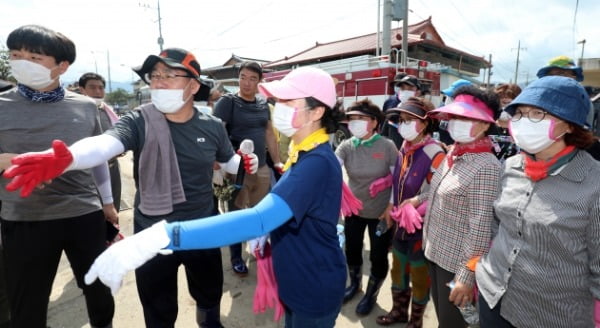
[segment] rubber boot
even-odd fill
[[[372,310],[376,302],[378,294],[384,279],[378,279],[372,276],[370,276],[367,288],[364,297],[360,301],[357,306],[355,312],[359,315],[364,316],[369,314]]]
[[[361,266],[349,266],[348,270],[350,283],[350,286],[346,288],[344,294],[343,303],[346,303],[352,299],[361,288],[361,277],[362,275],[361,270]]]
[[[223,327],[220,321],[220,305],[216,305],[218,306],[208,309],[197,307],[196,310],[196,320],[199,327],[204,328],[223,328]]]
[[[418,304],[414,302],[413,302],[411,307],[411,311],[410,320],[407,326],[407,328],[421,328],[423,325],[423,318],[426,307],[427,304]]]
[[[408,308],[410,303],[411,295],[411,289],[399,290],[392,287],[392,292],[393,306],[391,310],[388,314],[377,317],[376,322],[377,324],[385,326],[390,325],[396,323],[407,323],[409,318],[408,313]]]

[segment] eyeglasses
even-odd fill
[[[155,72],[151,72],[153,73],[146,73],[144,78],[148,81],[156,82],[159,81],[164,80],[167,82],[171,82],[175,80],[175,78],[179,77],[188,78],[194,78],[193,76],[187,75],[181,75],[173,73],[168,73],[162,74]]]
[[[537,123],[541,121],[545,118],[546,112],[546,111],[539,109],[532,109],[525,113],[524,113],[519,109],[517,109],[511,119],[514,122],[518,121],[524,116],[525,116],[533,123]]]

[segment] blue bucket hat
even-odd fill
[[[548,65],[538,70],[537,75],[538,79],[548,75],[549,71],[555,68],[572,71],[576,77],[575,79],[579,82],[583,81],[584,79],[582,68],[577,66],[574,61],[570,58],[566,56],[558,56],[553,58],[549,61]]]
[[[473,83],[469,81],[464,79],[459,79],[454,82],[447,88],[441,91],[445,95],[450,97],[454,97],[454,94],[457,89],[463,86],[470,85]]]
[[[546,76],[535,81],[526,87],[504,110],[511,115],[514,115],[518,105],[528,105],[538,107],[561,119],[576,124],[586,129],[590,128],[586,122],[586,118],[590,109],[590,100],[586,91],[578,82],[571,78],[560,76]]]

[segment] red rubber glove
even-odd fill
[[[258,160],[257,156],[253,153],[249,153],[251,154],[241,154],[242,158],[244,162],[244,168],[247,174],[254,174],[257,172],[258,166]]]
[[[16,156],[11,160],[12,166],[5,170],[3,176],[7,178],[12,178],[10,183],[5,187],[9,191],[15,191],[21,188],[20,197],[27,197],[31,194],[35,187],[46,181],[60,176],[73,161],[73,157],[71,153],[64,142],[59,140],[54,140],[52,144],[52,151],[40,153],[26,153]]]

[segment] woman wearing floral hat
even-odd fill
[[[424,201],[428,201],[427,211],[423,226],[423,245],[425,256],[428,261],[431,280],[431,294],[440,327],[467,327],[458,307],[464,307],[473,302],[475,279],[474,272],[466,266],[469,261],[485,253],[489,247],[491,236],[491,223],[493,219],[492,205],[497,195],[500,172],[500,165],[492,151],[492,144],[486,134],[499,115],[499,102],[497,97],[492,91],[482,91],[470,85],[456,89],[453,103],[429,112],[429,116],[449,120],[448,131],[455,142],[432,180],[430,190],[406,201],[417,207]],[[448,286],[449,282],[455,284],[451,290]]]
[[[433,175],[445,157],[444,151],[438,142],[431,138],[435,125],[434,120],[426,115],[434,108],[433,104],[421,98],[412,97],[395,108],[388,111],[400,116],[398,129],[404,140],[403,145],[393,171],[392,184],[392,193],[388,207],[385,212],[384,216],[387,221],[391,223],[390,213],[395,216],[404,200],[415,196],[428,189]],[[411,223],[400,221],[394,235],[392,243],[393,261],[393,267],[391,273],[393,306],[390,312],[377,318],[376,322],[380,325],[389,325],[399,322],[409,322],[407,327],[412,328],[422,327],[424,311],[429,300],[430,279],[427,265],[422,248],[422,230],[419,223]],[[410,320],[408,313],[412,301]]]
[[[364,296],[357,305],[355,312],[360,315],[368,315],[375,305],[378,293],[389,269],[388,256],[392,230],[377,236],[377,228],[381,217],[386,208],[390,195],[389,184],[373,197],[369,193],[369,187],[373,181],[385,176],[389,176],[398,155],[398,150],[393,142],[377,133],[378,127],[384,120],[384,116],[381,110],[367,98],[351,105],[346,111],[349,129],[353,137],[342,142],[336,150],[336,155],[346,170],[348,177],[348,184],[354,195],[361,200],[363,208],[356,213],[345,217],[344,221],[346,242],[346,259],[348,266],[350,285],[346,290],[343,303],[350,301],[360,288],[362,275],[364,231],[368,228],[370,244],[370,273],[368,285]]]
[[[512,117],[510,124],[511,134],[523,152],[506,160],[501,181],[502,189],[494,205],[495,220],[493,229],[496,233],[491,248],[476,267],[476,274],[479,291],[480,320],[482,327],[592,327],[600,325],[600,186],[597,179],[600,175],[600,164],[583,150],[595,141],[592,134],[586,127],[586,118],[589,108],[589,99],[584,89],[573,79],[560,76],[547,76],[533,82],[505,109]]]

